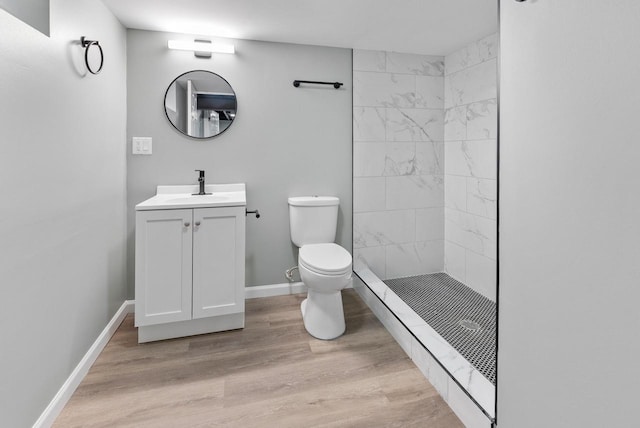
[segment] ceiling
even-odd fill
[[[380,50],[437,55],[446,55],[477,39],[497,31],[497,0],[331,0],[118,0],[102,0],[127,28],[190,34],[197,36],[212,36],[350,48]]]

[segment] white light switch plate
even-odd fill
[[[152,137],[132,137],[132,154],[148,155],[152,155]]]

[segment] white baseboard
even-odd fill
[[[86,353],[33,426],[35,428],[47,428],[53,425],[55,420],[69,400],[93,364],[124,319],[127,314],[134,312],[135,305],[133,300],[126,300],[118,310]]]
[[[307,293],[307,286],[302,282],[295,282],[293,283],[286,283],[265,285],[245,287],[245,298],[248,299],[269,297],[303,293]],[[353,288],[352,280],[346,288]]]
[[[248,299],[268,297],[304,293],[308,290],[306,286],[303,282],[296,282],[292,283],[287,283],[264,285],[248,287],[245,288],[245,298]]]

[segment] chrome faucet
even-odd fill
[[[205,190],[205,171],[203,170],[194,170],[199,173],[198,181],[199,185],[199,193],[195,193],[192,195],[207,195],[212,193],[206,193]]]

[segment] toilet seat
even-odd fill
[[[324,275],[342,275],[351,270],[352,258],[348,251],[334,243],[315,244],[305,245],[300,248],[299,255],[299,263],[309,270],[316,273]]]

